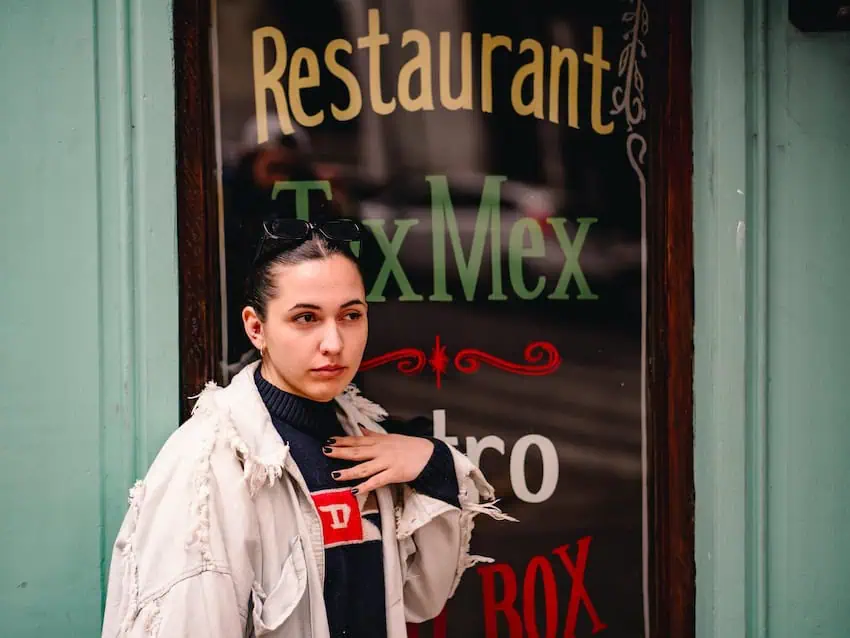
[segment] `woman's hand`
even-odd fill
[[[433,442],[424,438],[395,434],[380,434],[361,427],[365,435],[360,437],[335,437],[322,449],[328,457],[356,462],[357,466],[334,473],[334,478],[339,481],[348,481],[360,479],[367,479],[351,491],[362,494],[390,484],[406,483],[414,480],[419,476],[427,464],[433,452],[434,446]]]

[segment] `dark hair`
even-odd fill
[[[329,241],[323,237],[315,235],[309,239],[292,248],[283,250],[253,266],[248,278],[246,303],[253,308],[261,321],[265,322],[268,303],[276,296],[278,292],[273,274],[276,267],[294,265],[313,260],[326,259],[334,255],[343,255],[357,267],[362,279],[363,273],[358,260],[347,245]]]

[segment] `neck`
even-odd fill
[[[318,402],[309,398],[294,394],[285,389],[278,386],[266,378],[262,368],[258,368],[254,373],[256,385],[262,399],[276,425],[281,421],[315,437],[323,439],[340,433],[340,426],[336,414],[336,407],[333,402]]]
[[[317,400],[304,394],[293,387],[288,383],[274,366],[268,357],[264,357],[260,366],[260,373],[265,380],[277,388],[295,396],[311,401]]]

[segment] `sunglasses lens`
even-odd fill
[[[266,231],[273,237],[279,239],[290,239],[295,240],[305,238],[310,230],[307,222],[296,219],[275,219],[266,223]]]
[[[326,221],[321,224],[321,230],[328,238],[338,241],[358,241],[361,237],[361,230],[358,224],[351,220],[342,219],[338,220],[332,220]]]

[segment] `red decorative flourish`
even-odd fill
[[[370,370],[389,363],[397,362],[397,370],[406,375],[420,374],[428,364],[435,374],[437,389],[442,387],[442,378],[446,373],[451,362],[460,373],[473,374],[479,371],[482,363],[486,364],[513,374],[528,376],[543,376],[551,374],[559,368],[562,360],[557,348],[549,342],[539,341],[529,344],[524,351],[525,363],[516,363],[505,360],[480,350],[469,348],[461,350],[452,359],[447,354],[447,348],[442,343],[439,335],[437,335],[429,357],[424,351],[414,348],[406,348],[397,350],[363,361],[360,367],[361,371]]]
[[[446,353],[446,347],[441,344],[439,334],[435,338],[435,342],[429,362],[436,375],[436,385],[439,390],[441,387],[441,383],[442,375],[446,373],[450,360]]]
[[[397,350],[363,361],[360,367],[360,371],[366,371],[398,360],[397,369],[404,374],[409,375],[419,374],[425,367],[427,362],[425,353],[419,349],[411,348],[405,348]]]
[[[556,347],[548,342],[539,341],[529,344],[524,351],[525,364],[510,362],[479,350],[469,348],[459,351],[454,358],[454,365],[457,370],[466,374],[473,374],[479,371],[482,362],[499,369],[515,374],[527,376],[543,376],[551,374],[559,368],[562,360]]]

